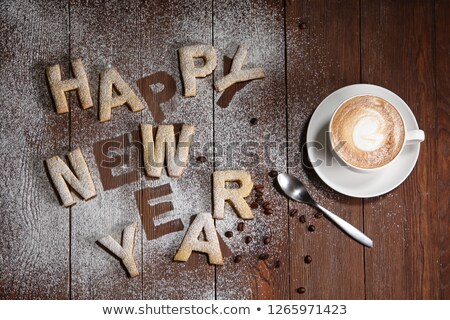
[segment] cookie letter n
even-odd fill
[[[240,170],[230,170],[226,171],[217,171],[213,173],[213,191],[214,213],[213,217],[216,219],[224,219],[224,209],[225,201],[229,201],[235,210],[238,216],[243,219],[253,219],[253,215],[251,209],[244,198],[249,195],[253,187],[250,174],[248,172]],[[237,188],[226,188],[226,182],[238,182],[240,186]]]
[[[81,106],[84,110],[93,106],[88,81],[81,58],[72,61],[72,70],[75,78],[63,80],[61,78],[61,70],[58,64],[47,68],[47,77],[52,95],[56,106],[56,112],[59,114],[67,113],[69,110],[67,99],[65,92],[73,90],[77,90]]]
[[[137,112],[143,110],[144,106],[130,86],[123,80],[118,71],[114,68],[110,68],[102,72],[100,80],[100,91],[99,95],[100,105],[99,117],[101,122],[109,121],[111,118],[111,109],[122,105],[127,104],[133,112]],[[113,97],[113,86],[118,94],[117,96]]]
[[[174,258],[175,261],[187,262],[192,252],[193,251],[205,253],[208,255],[209,263],[217,265],[223,265],[223,259],[217,234],[214,224],[214,221],[210,213],[199,213],[188,229],[180,247]],[[206,241],[198,240],[199,237],[203,230],[205,231]]]
[[[78,148],[68,153],[67,157],[74,171],[73,173],[68,166],[60,157],[56,156],[46,160],[50,176],[59,194],[64,206],[68,207],[76,203],[73,198],[68,186],[69,184],[83,199],[87,200],[96,196],[96,192],[94,184],[85,160],[80,149]]]
[[[217,65],[217,54],[213,46],[207,45],[194,45],[192,46],[183,47],[178,50],[181,74],[184,85],[184,95],[187,97],[191,97],[196,95],[196,78],[201,78],[205,77],[213,72]],[[203,58],[205,64],[201,67],[196,67],[194,61],[195,58]]]

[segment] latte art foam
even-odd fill
[[[380,167],[388,163],[394,159],[400,151],[403,144],[405,132],[403,122],[401,117],[397,110],[388,102],[381,98],[373,96],[359,96],[349,100],[342,105],[336,113],[332,121],[331,128],[332,143],[336,151],[340,157],[350,164],[357,167],[370,169]]]

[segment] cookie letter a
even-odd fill
[[[184,95],[187,97],[191,97],[196,95],[196,78],[201,78],[205,77],[213,72],[217,65],[217,54],[213,46],[207,45],[195,45],[183,47],[178,50],[181,74],[184,85]],[[197,68],[194,63],[194,58],[203,58],[204,62],[203,66]]]
[[[146,124],[141,124],[141,131],[143,147],[144,165],[147,176],[160,178],[164,165],[164,161],[166,159],[168,176],[177,178],[181,176],[187,165],[190,146],[193,135],[195,131],[195,126],[183,124],[179,140],[177,146],[176,143],[173,125],[159,125],[155,141],[153,137],[153,129],[152,125]]]
[[[134,223],[127,226],[123,231],[122,246],[117,242],[109,235],[97,241],[109,250],[120,259],[121,259],[128,272],[131,277],[135,277],[139,276],[138,270],[133,254],[134,251],[135,233],[137,225],[138,224]]]
[[[109,121],[111,118],[111,109],[122,105],[127,104],[132,111],[135,112],[143,110],[144,106],[130,86],[123,80],[118,71],[114,68],[110,68],[102,72],[100,80],[100,91],[99,95],[100,105],[99,117],[101,122]],[[118,94],[117,96],[113,97],[113,86]]]
[[[216,230],[214,225],[214,221],[210,213],[199,213],[188,229],[181,245],[174,258],[175,261],[187,262],[192,252],[193,251],[205,253],[208,255],[209,263],[217,265],[223,265],[223,259]],[[204,229],[206,237],[206,241],[197,240]]]
[[[77,90],[78,95],[81,106],[84,110],[93,106],[88,81],[81,58],[72,61],[72,70],[75,78],[63,80],[61,78],[61,70],[58,64],[47,68],[47,77],[52,95],[56,106],[56,112],[59,114],[67,113],[69,110],[67,99],[65,92],[73,90]]]
[[[244,46],[240,45],[237,50],[233,59],[231,68],[230,73],[222,78],[215,82],[214,86],[218,91],[222,91],[234,84],[240,82],[264,78],[265,76],[264,70],[262,68],[242,69],[247,55],[247,50]]]
[[[67,157],[74,171],[74,173],[60,157],[56,156],[46,160],[50,176],[54,184],[65,207],[68,207],[76,203],[73,198],[68,186],[69,184],[83,199],[87,200],[96,196],[96,190],[88,168],[84,158],[80,149],[78,148],[68,153]]]

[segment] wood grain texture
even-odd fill
[[[54,105],[46,83],[45,68],[50,65],[60,63],[65,73],[69,68],[68,49],[68,4],[54,1],[49,9],[46,1],[23,2],[15,1],[3,2],[0,6],[0,66],[0,103],[1,115],[0,120],[1,136],[0,159],[2,166],[0,177],[0,299],[69,299],[69,210],[62,207],[46,173],[44,160],[55,155],[63,156],[69,149],[69,117],[56,115]]]
[[[309,120],[321,100],[338,88],[359,82],[360,61],[359,56],[359,1],[346,1],[342,3],[333,1],[287,1],[286,15],[287,65],[288,139],[290,143],[288,149],[289,172],[303,181],[315,200],[358,228],[363,229],[362,201],[339,194],[332,190],[321,181],[308,161],[306,151],[303,145],[306,140],[306,132]],[[291,258],[291,286],[290,297],[294,299],[364,299],[364,264],[363,247],[348,237],[325,218],[317,219],[313,216],[318,212],[304,204],[290,202],[290,208],[299,210],[301,215],[306,215],[307,222],[303,224],[299,222],[298,216],[291,218],[290,224]],[[311,264],[305,264],[304,259],[305,255],[310,255],[313,260]],[[316,232],[308,232],[307,228],[310,223],[316,226]],[[300,296],[295,290],[300,287],[305,287],[306,292]]]
[[[450,16],[450,1],[436,1],[435,6],[435,59],[437,103],[436,116],[436,127],[437,169],[437,194],[438,200],[437,209],[439,220],[440,230],[439,234],[440,256],[439,260],[440,272],[440,299],[450,299],[450,248],[449,244],[450,234],[450,146],[450,80],[447,73],[450,69],[450,25],[447,23]]]
[[[135,256],[139,271],[143,269],[141,245],[142,232],[138,209],[134,199],[134,192],[140,188],[140,181],[133,181],[126,173],[137,169],[137,161],[117,165],[113,170],[113,174],[122,178],[121,186],[111,190],[105,190],[97,166],[94,156],[93,145],[97,142],[137,130],[141,121],[142,113],[133,113],[125,106],[113,109],[111,121],[102,124],[98,119],[98,93],[100,72],[110,66],[115,67],[126,82],[138,93],[135,81],[141,74],[140,50],[141,46],[139,34],[141,29],[140,18],[140,1],[115,1],[106,3],[100,2],[70,1],[70,58],[83,58],[95,106],[88,110],[82,110],[73,100],[71,104],[71,148],[82,147],[97,189],[97,198],[86,202],[80,202],[71,209],[72,299],[142,299],[142,271],[140,276],[132,279],[128,277],[126,271],[116,258],[96,244],[97,240],[109,234],[119,242],[123,228],[133,222],[137,222],[139,226],[135,239]],[[122,152],[131,153],[129,148]]]
[[[282,252],[288,252],[288,230],[287,201],[275,191],[268,173],[272,168],[281,172],[285,171],[284,155],[284,142],[286,138],[285,117],[284,32],[283,6],[281,1],[216,1],[214,5],[214,45],[219,52],[221,61],[224,54],[232,59],[240,43],[248,48],[247,67],[265,67],[266,79],[252,81],[235,94],[227,108],[214,105],[214,143],[217,150],[215,157],[215,170],[239,169],[248,171],[251,175],[254,185],[264,185],[263,199],[270,203],[275,212],[271,215],[265,215],[261,209],[254,210],[254,220],[245,221],[246,227],[241,233],[236,230],[239,219],[232,209],[226,204],[225,219],[216,221],[218,232],[223,235],[228,230],[234,232],[235,236],[224,241],[230,246],[234,256],[242,255],[242,262],[233,263],[233,256],[226,260],[225,265],[217,268],[217,299],[281,299],[287,297],[289,292],[288,259]],[[223,65],[220,62],[215,74],[215,79],[223,76]],[[265,253],[269,254],[269,260],[258,260],[258,256]],[[247,245],[244,241],[245,236],[251,236],[254,240]],[[271,237],[271,241],[267,246],[263,242],[264,237]],[[258,118],[258,123],[254,126],[249,122],[253,118]],[[281,260],[281,268],[274,268],[276,260]],[[221,94],[215,92],[215,101],[219,101]],[[254,192],[248,200],[249,204],[254,198]]]
[[[375,249],[366,251],[366,293],[368,299],[437,299],[440,293],[439,241],[435,238],[439,233],[439,215],[437,209],[437,182],[436,115],[433,46],[433,3],[428,1],[415,1],[408,5],[402,2],[380,1],[363,1],[361,10],[362,40],[362,81],[386,87],[402,97],[416,116],[420,128],[425,131],[426,139],[421,145],[420,155],[415,169],[406,181],[395,190],[386,195],[365,200],[365,229],[377,239]]]
[[[143,299],[214,299],[214,266],[208,265],[206,255],[194,253],[186,264],[172,261],[190,223],[192,216],[202,212],[211,212],[211,190],[212,161],[200,164],[194,160],[204,153],[204,148],[211,145],[213,137],[212,76],[197,80],[197,96],[189,98],[182,96],[182,85],[179,71],[177,50],[183,46],[195,44],[212,44],[212,1],[166,1],[162,6],[160,2],[144,2],[141,11],[142,30],[141,49],[142,63],[141,78],[162,70],[172,76],[176,83],[176,94],[170,101],[160,104],[165,116],[162,124],[184,123],[196,125],[196,131],[193,138],[188,167],[179,179],[168,178],[165,174],[158,180],[143,181],[143,186],[153,186],[170,183],[173,193],[170,199],[175,209],[156,222],[161,223],[181,219],[184,227],[183,231],[167,234],[153,241],[144,241],[143,246],[144,275],[143,284]],[[143,122],[157,124],[155,118],[147,112],[143,114]],[[169,228],[161,226],[162,233],[169,233]]]

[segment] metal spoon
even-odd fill
[[[313,200],[300,180],[286,173],[282,173],[277,176],[278,183],[285,195],[295,201],[309,204],[316,208],[321,210],[327,218],[333,222],[351,237],[360,243],[370,248],[373,246],[373,241],[363,233],[356,228],[352,225],[317,203]]]

